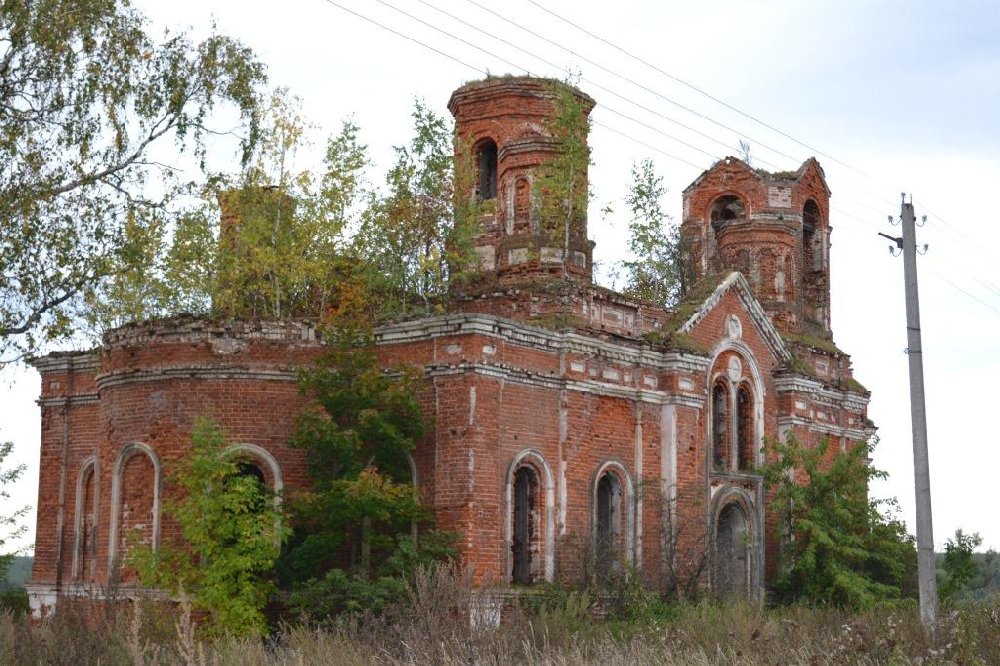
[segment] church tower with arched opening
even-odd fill
[[[736,270],[744,275],[761,304],[779,330],[788,334],[806,334],[827,339],[831,338],[830,317],[830,260],[829,191],[822,168],[814,158],[805,161],[797,171],[772,173],[752,168],[736,157],[727,157],[709,168],[684,191],[681,233],[686,252],[688,274],[695,280],[717,272]]]
[[[479,215],[474,242],[480,276],[505,280],[555,275],[591,282],[593,243],[587,239],[586,197],[588,156],[586,145],[587,118],[596,102],[579,90],[558,81],[528,77],[496,77],[466,84],[452,94],[448,106],[456,121],[456,163],[459,170],[471,171],[471,178],[457,180],[470,186],[458,195],[472,200]],[[574,173],[552,174],[552,168],[567,146],[558,133],[576,127],[581,135],[573,137],[582,154],[577,156]],[[581,114],[559,126],[560,114]],[[545,198],[558,196],[564,201],[556,207]],[[562,187],[551,184],[553,176],[566,180]],[[577,190],[568,196],[565,188]]]

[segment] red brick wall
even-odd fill
[[[474,153],[486,139],[495,142],[498,152],[496,201],[486,206],[487,214],[482,217],[475,245],[490,257],[495,270],[484,270],[487,276],[562,275],[562,263],[542,260],[541,252],[550,246],[562,250],[563,239],[550,240],[539,226],[530,201],[541,194],[534,184],[540,165],[551,160],[557,146],[551,141],[548,123],[555,110],[555,87],[566,87],[561,82],[530,77],[502,77],[469,83],[454,91],[448,105],[456,120],[457,151],[472,151],[473,156],[459,155],[456,163],[478,169]],[[571,228],[569,242],[570,258],[565,264],[567,273],[589,282],[592,275],[592,243],[587,238],[586,210],[582,210]],[[594,104],[593,100],[576,89],[570,88],[581,104],[584,116],[588,115]],[[523,256],[512,261],[520,252]]]

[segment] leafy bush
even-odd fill
[[[895,501],[870,499],[868,495],[868,481],[887,475],[868,464],[873,444],[859,442],[828,457],[829,441],[824,439],[815,447],[806,447],[790,436],[786,442],[769,442],[772,462],[762,468],[762,473],[774,496],[772,507],[782,534],[778,573],[774,587],[778,600],[787,603],[798,601],[857,609],[870,608],[880,602],[898,599],[915,588],[911,582],[917,566],[913,537],[907,534],[903,523],[885,510],[897,507]],[[800,481],[795,478],[795,471],[805,475]]]
[[[175,543],[163,543],[158,550],[133,544],[131,559],[145,584],[172,592],[180,590],[191,595],[195,608],[209,612],[210,629],[225,633],[252,635],[266,633],[268,627],[262,610],[274,588],[273,571],[281,543],[288,533],[287,521],[273,497],[253,474],[244,473],[239,457],[227,453],[224,433],[210,420],[200,419],[192,432],[192,449],[168,472],[168,482],[181,491],[165,501],[165,512],[178,523],[183,539]]]
[[[403,369],[394,377],[383,372],[371,348],[370,329],[345,326],[329,331],[330,352],[302,376],[302,389],[314,398],[316,408],[302,413],[291,443],[305,452],[312,480],[310,488],[289,498],[295,531],[279,567],[284,587],[290,591],[286,601],[293,612],[315,619],[329,618],[343,612],[381,612],[389,603],[400,601],[417,568],[453,556],[454,535],[426,529],[418,536],[417,527],[428,526],[432,514],[423,506],[413,480],[410,453],[424,434],[424,420],[412,374]]]

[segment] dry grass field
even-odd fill
[[[761,608],[747,604],[709,602],[672,606],[651,604],[620,614],[613,603],[591,599],[586,593],[562,592],[529,603],[507,604],[499,626],[477,626],[469,617],[483,617],[484,598],[455,576],[429,574],[417,579],[406,602],[380,617],[352,617],[327,626],[287,625],[263,640],[201,636],[183,606],[171,613],[142,602],[85,623],[83,612],[62,612],[43,624],[32,625],[7,613],[0,616],[0,664],[222,664],[255,665],[400,664],[631,664],[1000,664],[1000,599],[943,611],[933,638],[920,626],[916,606],[888,607],[853,614],[838,610],[797,607]]]

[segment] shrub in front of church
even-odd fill
[[[295,531],[279,566],[283,585],[289,591],[286,600],[293,613],[319,619],[347,611],[379,611],[404,596],[407,582],[418,568],[452,556],[454,536],[427,529],[431,516],[414,485],[410,453],[424,434],[424,419],[411,372],[401,370],[392,376],[382,371],[371,348],[368,330],[340,329],[329,334],[330,351],[312,368],[302,373],[302,389],[313,399],[315,407],[301,415],[291,444],[305,451],[312,482],[310,488],[289,498]]]

